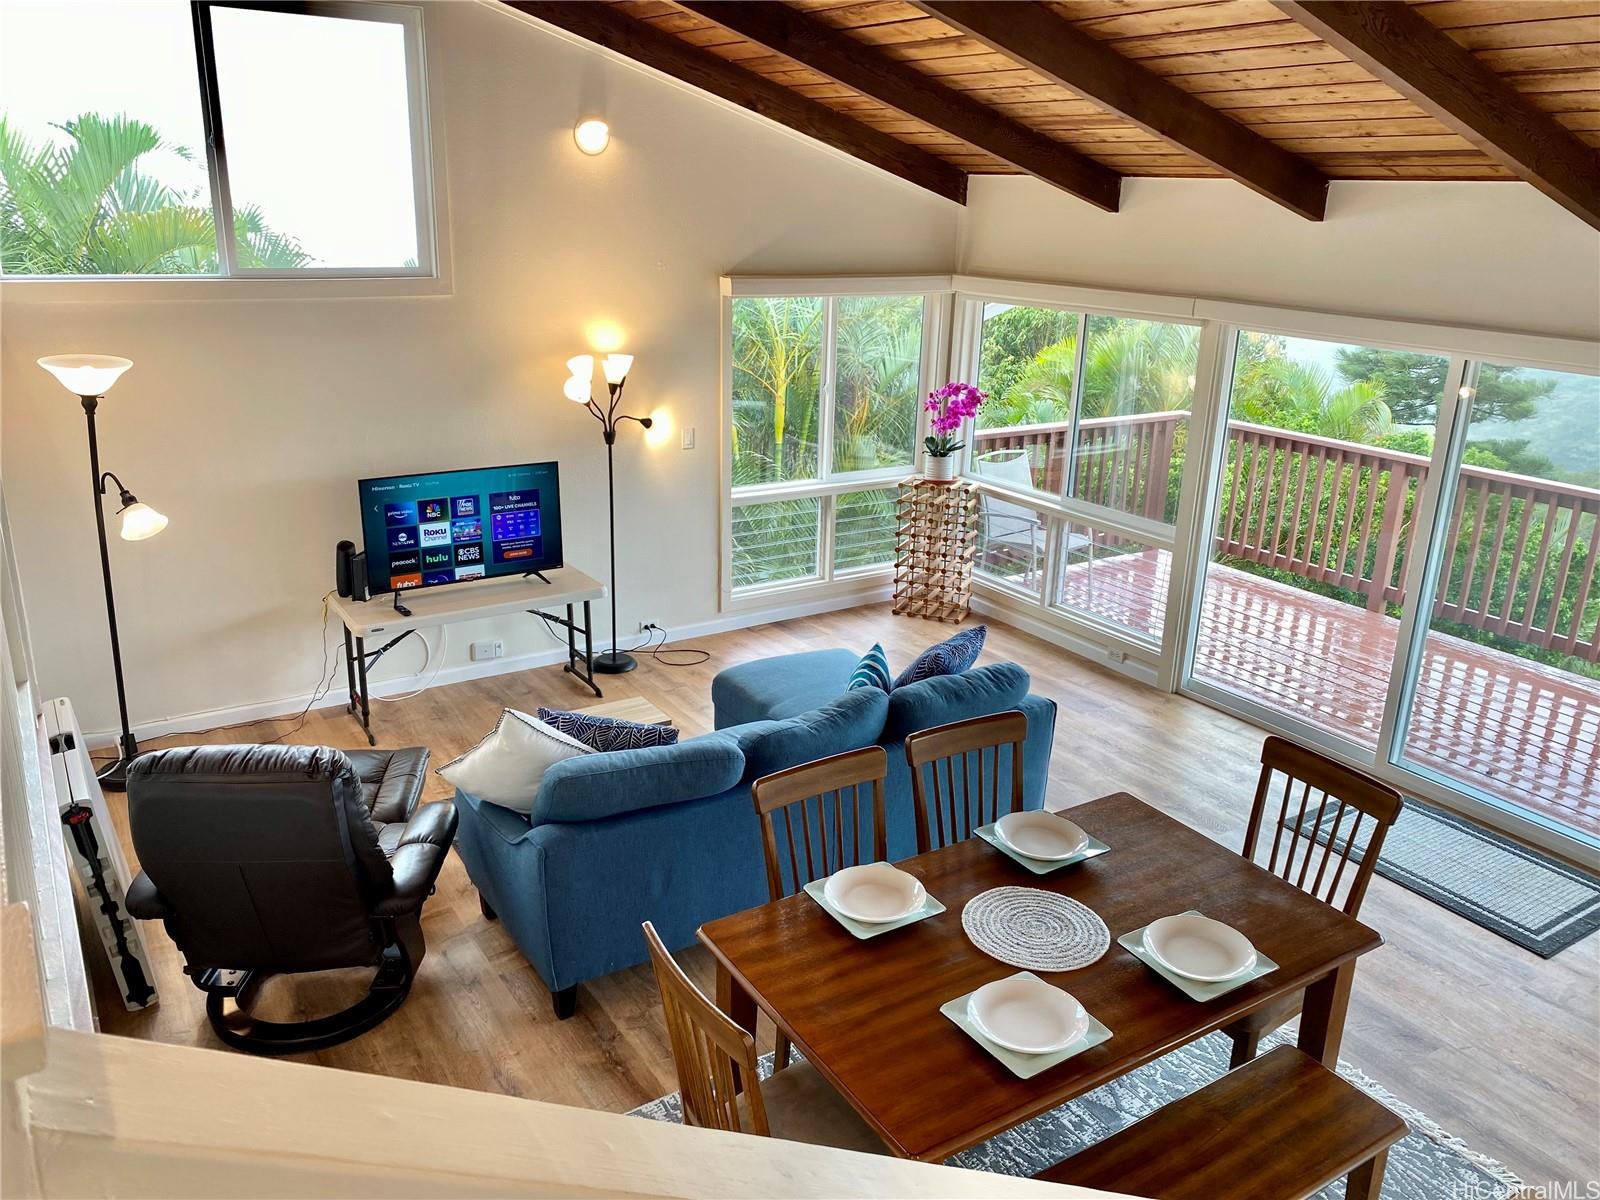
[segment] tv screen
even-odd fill
[[[370,592],[379,593],[551,569],[563,565],[558,463],[551,462],[366,479],[358,484]]]

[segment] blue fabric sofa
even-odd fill
[[[1026,805],[1043,806],[1056,714],[1055,701],[1029,694],[1027,672],[1005,662],[912,684],[888,694],[874,689],[844,690],[858,655],[839,649],[784,656],[729,668],[712,683],[716,732],[672,746],[589,755],[557,763],[545,774],[528,817],[457,791],[458,849],[488,915],[496,915],[554,995],[557,1014],[572,1014],[577,984],[647,960],[640,925],[650,919],[672,949],[691,945],[702,923],[768,900],[759,830],[749,791],[753,780],[790,766],[873,744],[884,745],[889,761],[886,801],[889,855],[896,860],[916,853],[911,788],[902,742],[909,732],[989,713],[1021,709],[1030,719],[1024,759]]]

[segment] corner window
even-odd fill
[[[0,9],[0,272],[17,277],[156,276],[432,275],[435,266],[423,82],[420,9],[363,3],[185,3],[181,0],[65,5],[38,0],[19,0]],[[72,46],[73,69],[60,70],[60,46]]]
[[[729,300],[731,512],[730,533],[731,588],[735,594],[881,571],[894,559],[895,484],[913,469],[921,418],[929,318],[925,295],[743,296]]]

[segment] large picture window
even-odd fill
[[[731,589],[736,594],[879,571],[894,558],[894,485],[913,468],[919,431],[929,330],[928,297],[918,295],[738,296],[729,301],[731,512],[730,531]]]
[[[20,0],[0,7],[0,272],[12,277],[169,276],[432,275],[435,261],[423,83],[420,9],[375,3],[186,3],[182,0],[66,5],[43,0]],[[71,46],[72,68],[61,70],[62,47]]]

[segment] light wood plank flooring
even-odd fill
[[[1389,942],[1359,968],[1343,1053],[1400,1097],[1533,1183],[1600,1177],[1600,936],[1545,961],[1378,876],[1362,914]],[[321,1064],[610,1110],[626,1110],[676,1087],[653,981],[644,965],[583,986],[575,1019],[556,1022],[547,992],[498,924],[485,921],[461,863],[453,854],[424,913],[429,952],[411,997],[396,1016],[371,1034],[310,1058]],[[1261,731],[1192,700],[1156,692],[1013,629],[993,625],[984,661],[1018,660],[1061,708],[1050,781],[1050,806],[1066,807],[1125,788],[1231,847],[1240,845],[1258,766]],[[885,645],[892,663],[901,663],[945,632],[942,627],[892,616],[880,605],[702,639],[714,657],[701,667],[668,667],[646,657],[637,672],[605,681],[608,698],[642,694],[691,735],[710,728],[709,682],[716,672],[739,661],[816,647]],[[432,689],[410,700],[376,706],[375,725],[381,745],[427,744],[437,766],[469,747],[491,727],[502,706],[583,705],[584,693],[557,667]],[[181,1044],[217,1045],[203,1019],[203,995],[182,976],[179,955],[158,925],[147,926],[162,1003],[143,1013],[127,1014],[101,974],[98,1011],[105,1031]],[[358,979],[303,977],[269,984],[271,1009],[308,1015],[336,1005]],[[365,743],[342,707],[315,711],[288,741],[355,747]],[[290,727],[280,721],[164,743],[268,740]],[[710,960],[693,950],[685,962],[702,987],[711,988]],[[425,800],[447,799],[451,789],[430,774]],[[127,841],[122,797],[111,800]]]

